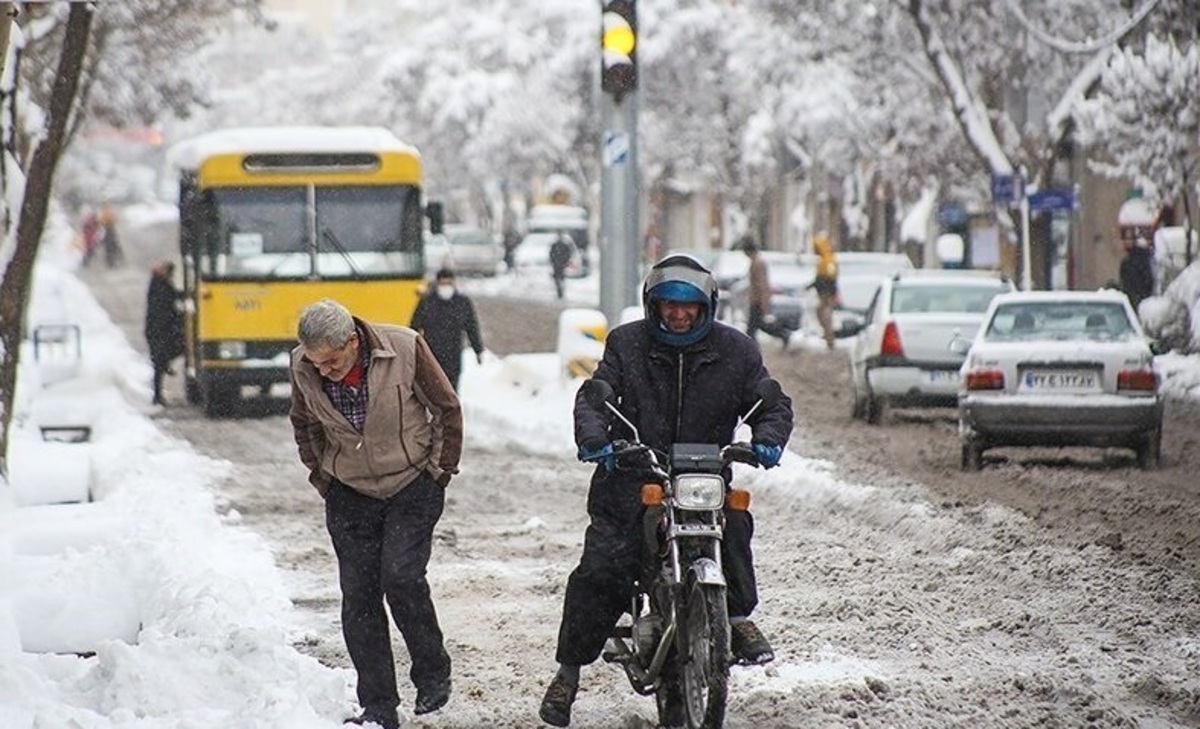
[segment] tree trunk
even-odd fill
[[[54,171],[61,155],[66,131],[74,105],[91,26],[93,9],[90,3],[71,3],[57,74],[49,105],[45,137],[33,152],[22,200],[14,253],[7,266],[0,274],[0,402],[0,480],[7,480],[9,433],[21,344],[34,264],[45,225]]]
[[[0,2],[0,75],[2,75],[6,64],[7,52],[9,46],[11,33],[11,25],[14,18],[17,14],[17,10],[13,2]]]

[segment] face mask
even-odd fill
[[[446,300],[452,298],[455,290],[452,285],[438,285],[436,288],[436,293],[441,299]]]

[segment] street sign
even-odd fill
[[[628,161],[631,142],[629,133],[623,132],[617,132],[607,131],[603,136],[602,162],[604,167],[624,166]]]
[[[1051,189],[1030,193],[1029,198],[1029,208],[1031,212],[1046,212],[1058,210],[1073,211],[1076,207],[1076,199],[1073,189]]]
[[[1023,191],[1022,179],[1018,176],[1012,175],[993,174],[992,179],[992,193],[994,205],[1001,207],[1012,207],[1019,204]]]

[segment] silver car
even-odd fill
[[[852,394],[852,416],[874,424],[881,422],[885,407],[954,407],[958,403],[959,373],[965,355],[952,349],[953,342],[973,340],[992,299],[1000,294],[1013,291],[1012,282],[995,274],[974,271],[910,270],[883,279],[866,308],[863,323],[848,325],[846,332],[856,332],[849,353]]]
[[[1071,446],[1124,447],[1134,450],[1139,467],[1150,470],[1159,464],[1163,400],[1154,363],[1155,346],[1147,339],[1124,293],[1106,290],[1091,292],[1018,292],[995,297],[962,367],[959,394],[959,422],[963,470],[979,470],[985,450],[995,446]]]
[[[456,224],[446,225],[445,235],[449,243],[451,265],[457,274],[469,276],[495,276],[503,261],[503,253],[502,248],[493,235],[481,229]]]

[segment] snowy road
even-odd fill
[[[1200,727],[1198,584],[1193,570],[1145,552],[1146,527],[1130,535],[1139,548],[1122,551],[1118,540],[1068,535],[1071,512],[1063,507],[1092,481],[1111,488],[1122,466],[1059,466],[1047,483],[1045,512],[1062,517],[1047,525],[1011,488],[1045,472],[1009,464],[986,471],[970,483],[984,492],[994,486],[1000,499],[954,497],[955,461],[942,464],[929,440],[942,437],[943,425],[896,423],[892,432],[856,435],[832,424],[837,376],[826,373],[823,389],[797,372],[838,366],[831,355],[804,353],[786,361],[771,351],[769,360],[792,389],[800,421],[793,449],[803,455],[830,458],[764,474],[752,481],[758,530],[755,540],[762,597],[758,622],[774,638],[779,659],[767,669],[735,669],[728,727]],[[534,726],[543,683],[550,677],[563,584],[578,555],[584,524],[584,488],[588,471],[566,452],[551,456],[472,440],[469,419],[467,450],[439,529],[430,577],[455,665],[455,699],[441,714],[409,725],[464,728]],[[335,570],[318,498],[304,480],[284,416],[208,421],[192,408],[178,404],[159,419],[165,429],[203,452],[235,464],[229,477],[218,485],[222,506],[268,540],[304,619],[294,642],[330,665],[346,665],[339,629]],[[157,234],[125,239],[132,265],[122,270],[91,270],[84,277],[112,317],[139,348],[143,300],[150,260],[171,255],[171,243]],[[653,701],[634,695],[615,668],[599,665],[585,669],[573,728],[652,727]],[[1178,499],[1141,501],[1125,510],[1149,524],[1157,513],[1194,513],[1196,500],[1182,488],[1185,471],[1167,471],[1154,483],[1180,482]],[[523,321],[553,322],[553,308],[529,303]],[[504,351],[485,317],[484,328],[493,350]],[[397,644],[398,673],[406,673],[403,649]],[[932,487],[913,473],[935,474]]]

